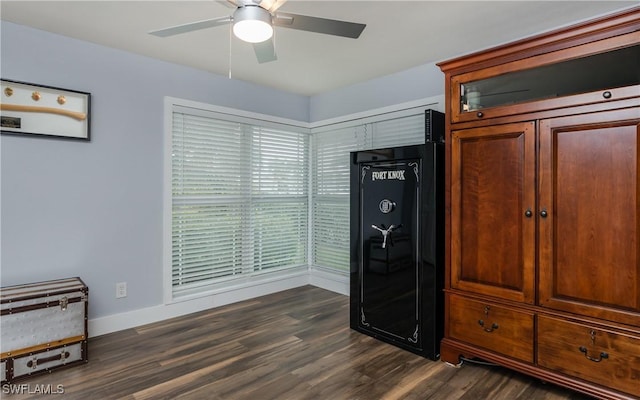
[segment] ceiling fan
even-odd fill
[[[203,20],[156,30],[149,32],[150,34],[161,37],[166,37],[232,23],[234,35],[242,40],[253,44],[254,50],[259,63],[271,62],[277,59],[272,37],[274,26],[357,39],[367,25],[356,23],[288,13],[276,12],[287,0],[226,0],[237,8],[231,16]]]

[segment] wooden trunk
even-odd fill
[[[36,283],[4,287],[0,290],[1,308],[0,374],[2,383],[8,383],[40,373],[50,372],[55,369],[88,362],[87,345],[87,323],[88,289],[80,278],[70,278]]]

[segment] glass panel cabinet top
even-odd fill
[[[608,52],[529,69],[512,72],[488,78],[460,84],[461,105],[460,112],[472,111],[488,107],[502,106],[596,91],[601,90],[640,84],[640,44]]]

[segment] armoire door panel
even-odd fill
[[[535,219],[531,214],[535,206],[535,127],[533,123],[518,123],[494,127],[468,129],[453,132],[452,139],[453,164],[451,173],[452,223],[456,235],[452,237],[452,287],[486,294],[517,301],[533,302],[535,231]]]
[[[638,324],[640,308],[640,200],[639,190],[640,108],[621,111],[600,113],[586,115],[545,120],[541,121],[539,207],[547,210],[547,217],[540,220],[540,303],[544,306],[630,324]]]

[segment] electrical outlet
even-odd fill
[[[116,298],[123,298],[127,296],[127,283],[125,282],[118,282],[120,283],[116,283]]]

